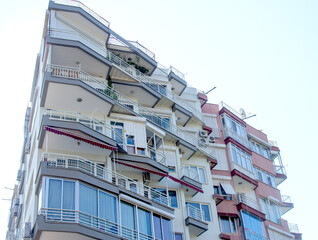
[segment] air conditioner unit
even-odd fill
[[[143,172],[142,176],[143,174],[143,182],[146,186],[147,185],[150,183],[150,173],[148,172]]]
[[[215,142],[215,138],[212,136],[210,136],[208,137],[209,143],[214,143]]]
[[[198,142],[199,146],[203,146],[207,144],[207,139],[203,138],[200,138]]]
[[[207,135],[206,131],[202,130],[199,131],[199,136],[202,137],[207,137]]]
[[[13,216],[17,217],[18,215],[19,209],[19,205],[14,205],[13,212]]]
[[[30,239],[32,238],[31,233],[31,224],[30,222],[26,222],[25,225],[24,230],[24,234],[23,238],[26,240],[26,239]]]

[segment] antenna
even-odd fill
[[[206,95],[215,89],[217,88],[215,87],[214,87],[205,93]]]
[[[242,108],[240,108],[240,114],[242,119],[246,119],[246,113],[244,109]]]

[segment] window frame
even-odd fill
[[[219,216],[218,218],[221,232],[231,234],[235,233],[234,234],[238,233],[237,219],[236,217],[224,216]],[[228,232],[224,231],[221,218],[227,218],[228,220],[229,225],[230,229],[231,232]],[[232,223],[234,223],[235,232],[233,229]],[[231,221],[232,219],[233,221],[233,222]]]
[[[191,203],[195,204],[199,204],[200,208],[201,211],[204,212],[204,221],[208,222],[212,222],[212,215],[210,204],[208,203],[194,202],[186,202],[186,206],[188,203],[191,205]],[[206,206],[208,207],[209,219],[210,220],[206,220],[205,212],[204,211],[202,207],[202,206]]]
[[[188,169],[184,171],[184,175],[202,184],[208,184],[207,181],[207,177],[205,167],[192,165],[184,165],[184,169]],[[191,174],[191,168],[196,168],[196,173],[197,179],[193,178]],[[205,182],[201,182],[201,178],[200,169],[204,170],[203,171],[203,175]],[[186,174],[189,173],[189,175]]]

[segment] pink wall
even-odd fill
[[[214,114],[218,115],[219,113],[219,108],[217,104],[206,103],[206,104],[202,106],[202,112],[205,113]]]
[[[281,199],[280,190],[279,190],[276,188],[270,186],[262,182],[258,181],[259,183],[258,187],[255,189],[255,193],[256,191],[257,195],[261,195],[262,197],[269,198],[267,197],[271,196],[277,199],[281,202],[282,202]]]
[[[254,152],[252,152],[252,159],[253,165],[254,165],[259,168],[269,173],[270,173],[275,176],[276,175],[274,166],[272,161]]]
[[[266,134],[262,132],[247,124],[246,129],[247,132],[250,133],[266,142],[268,142],[267,136]]]
[[[220,213],[229,213],[238,215],[238,211],[236,206],[236,202],[235,200],[228,201],[230,200],[224,200],[219,204],[218,204],[217,208],[217,212]],[[233,198],[234,199],[234,195]]]

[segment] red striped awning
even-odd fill
[[[111,146],[100,142],[96,140],[85,138],[87,137],[81,136],[73,131],[70,130],[70,131],[64,129],[49,127],[50,126],[45,126],[46,131],[51,132],[55,134],[62,135],[87,143],[101,148],[113,151],[117,151],[117,147]]]
[[[124,163],[120,161],[116,161],[116,162],[125,166],[134,168],[142,171],[147,172],[158,175],[163,177],[167,177],[174,181],[179,183],[185,186],[193,189],[201,193],[204,193],[203,190],[200,189],[194,186],[172,176],[165,173],[160,172],[144,168],[138,166],[125,163]]]

